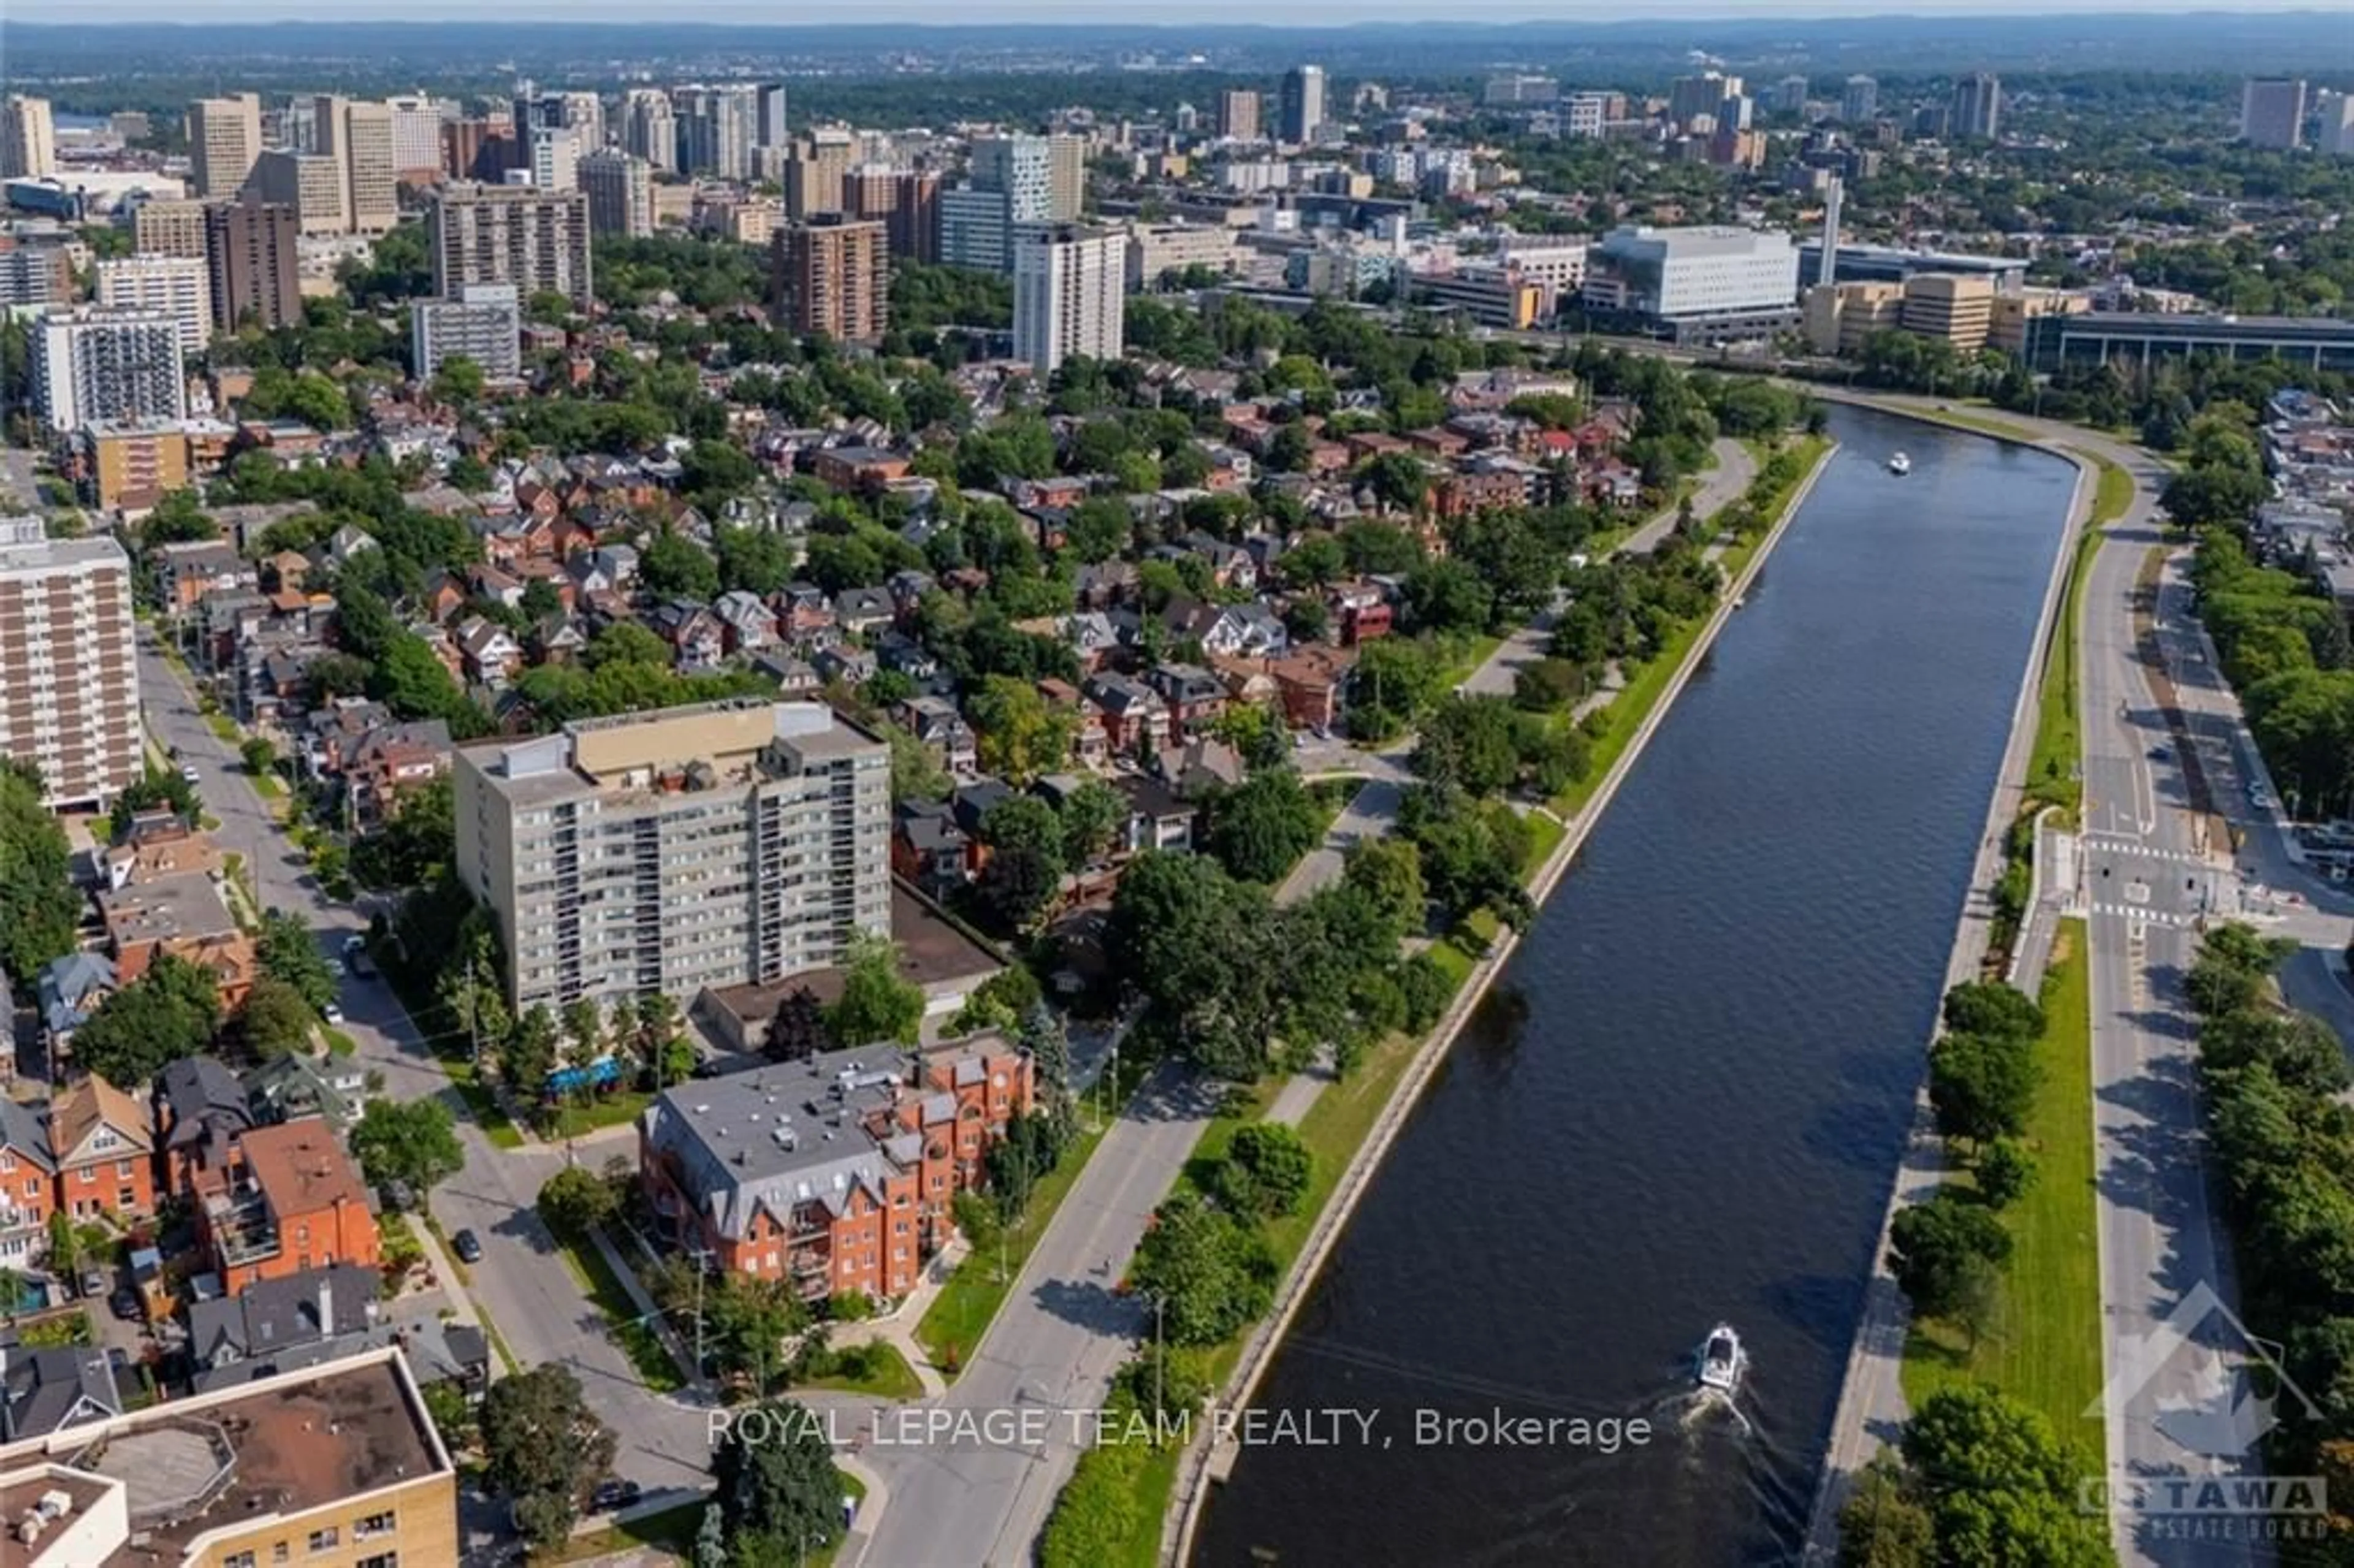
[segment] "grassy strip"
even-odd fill
[[[650,1549],[691,1562],[707,1502],[696,1498],[579,1535],[548,1552],[531,1553],[526,1561],[535,1568],[559,1568],[563,1565],[591,1563],[632,1549]],[[866,1489],[862,1481],[846,1472],[837,1472],[843,1494],[847,1498],[863,1501]],[[807,1568],[832,1568],[842,1543],[804,1559]]]
[[[872,1372],[864,1377],[833,1376],[814,1378],[796,1386],[811,1389],[844,1391],[874,1395],[896,1402],[920,1398],[924,1385],[896,1344],[884,1339],[868,1342],[865,1351],[871,1358]]]
[[[685,1379],[655,1332],[641,1319],[635,1301],[617,1277],[603,1254],[591,1241],[556,1237],[557,1251],[589,1300],[606,1319],[609,1337],[621,1349],[645,1386],[653,1393],[670,1393],[684,1386]]]
[[[2082,719],[2078,684],[2078,645],[2084,599],[2093,561],[2104,536],[2096,526],[2084,531],[2068,567],[2059,617],[2047,647],[2040,681],[2038,726],[2029,759],[2028,789],[2031,803],[2061,806],[2072,818],[2081,804]]]
[[[474,1119],[494,1148],[510,1150],[525,1147],[526,1141],[481,1075],[455,1020],[439,999],[419,996],[405,975],[387,966],[380,970],[416,1030],[424,1040]]]
[[[1054,1171],[1034,1185],[1020,1224],[1003,1229],[1002,1259],[998,1246],[973,1252],[959,1265],[914,1330],[915,1338],[944,1376],[953,1382],[955,1371],[981,1342],[1029,1256],[1108,1129],[1109,1120],[1090,1128],[1082,1116],[1080,1132]],[[1152,1065],[1133,1058],[1121,1058],[1119,1077],[1111,1086],[1111,1102],[1122,1107]]]
[[[2025,1133],[2039,1160],[2036,1183],[2002,1215],[2015,1248],[1986,1323],[1975,1340],[1958,1325],[1916,1319],[1909,1333],[1900,1376],[1907,1402],[1914,1410],[1939,1387],[1971,1379],[1987,1382],[2043,1412],[2057,1431],[2091,1453],[2103,1451],[2099,1429],[2086,1425],[2086,1412],[2096,1410],[2103,1382],[2091,1065],[2089,972],[2083,920],[2062,922],[2042,999],[2048,1020],[2041,1055],[2044,1075]]]
[[[338,1057],[350,1057],[355,1054],[357,1045],[350,1035],[334,1028],[327,1028],[323,1031],[331,1054]]]
[[[2134,479],[2124,468],[2106,458],[2082,448],[2073,447],[2069,450],[2096,466],[2098,480],[2090,521],[2092,528],[2102,528],[2122,518],[2131,506],[2136,488]]]
[[[2005,419],[1967,412],[1946,406],[1929,408],[1909,405],[1905,412],[1933,422],[1946,424],[2027,444],[2039,443],[2042,438],[2034,430]]]
[[[1628,672],[1621,665],[1627,683],[1599,711],[1606,723],[1592,745],[1585,776],[1551,800],[1553,812],[1567,820],[1585,809],[1619,759],[1673,678],[1708,622],[1707,617],[1675,629],[1656,657]],[[1762,509],[1766,526],[1755,535],[1737,541],[1719,561],[1728,590],[1785,513],[1805,480],[1818,470],[1829,443],[1827,438],[1810,436],[1794,447],[1806,459],[1799,481]]]
[[[586,1102],[567,1102],[559,1108],[549,1135],[551,1139],[573,1138],[634,1120],[655,1098],[649,1091],[618,1089],[609,1094],[597,1095]]]

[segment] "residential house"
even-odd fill
[[[235,1141],[256,1124],[245,1086],[217,1058],[202,1054],[169,1062],[158,1076],[154,1092],[155,1123],[164,1191],[177,1192],[191,1191],[199,1171],[224,1168]]]
[[[165,807],[135,812],[121,835],[101,855],[104,885],[110,891],[160,877],[191,873],[211,876],[219,874],[225,861],[211,838]]]
[[[1159,779],[1141,774],[1122,774],[1113,779],[1113,786],[1128,801],[1129,816],[1123,830],[1122,846],[1130,854],[1149,850],[1190,851],[1194,847],[1200,812],[1199,806],[1183,800]]]
[[[895,806],[891,853],[894,874],[917,887],[927,896],[941,902],[967,880],[972,843],[949,806],[941,802],[908,800]]]
[[[463,679],[494,690],[503,689],[523,667],[522,645],[504,626],[475,615],[461,622],[455,630],[455,640],[462,661]]]
[[[822,683],[839,682],[851,686],[861,686],[874,678],[879,668],[875,656],[868,650],[846,646],[828,648],[817,653],[810,662]]]
[[[911,461],[907,455],[869,446],[847,446],[819,450],[814,459],[813,470],[816,479],[836,489],[864,494],[876,493],[908,474]]]
[[[895,705],[894,716],[918,741],[934,758],[954,774],[970,775],[978,769],[977,736],[954,703],[938,695],[915,696]]]
[[[1001,802],[1013,798],[1016,792],[1001,779],[984,777],[958,785],[952,791],[949,803],[955,823],[970,840],[968,870],[977,874],[986,863],[989,853],[983,831],[990,812]]]
[[[528,639],[535,662],[549,664],[570,664],[576,662],[587,650],[590,640],[589,635],[578,618],[568,613],[560,612],[545,619],[533,628]]]
[[[201,1175],[197,1190],[199,1234],[226,1291],[232,1296],[252,1283],[338,1263],[375,1267],[380,1261],[378,1231],[359,1174],[324,1119],[307,1118],[251,1128],[236,1139],[225,1167]]]
[[[233,1010],[242,1000],[260,971],[253,941],[231,916],[217,883],[199,872],[157,877],[99,894],[98,902],[107,928],[110,951],[120,985],[130,985],[148,969],[159,955],[167,953],[212,972],[225,1010]]]
[[[779,641],[776,616],[758,595],[738,589],[721,594],[714,602],[710,611],[722,629],[726,652],[749,656],[776,645]]]
[[[105,1421],[122,1414],[122,1399],[114,1379],[112,1357],[107,1347],[70,1344],[42,1346],[23,1345],[15,1328],[0,1329],[0,1444],[44,1438],[70,1428]],[[37,1560],[30,1556],[28,1542],[27,1568],[45,1564],[53,1554],[62,1563],[104,1560],[44,1552]],[[62,1534],[53,1545],[73,1546],[72,1537]],[[11,1542],[21,1542],[11,1526]]]
[[[425,613],[437,622],[445,621],[465,605],[468,599],[468,585],[463,578],[448,571],[437,570],[428,577],[419,598],[419,604]]]
[[[1141,594],[1138,568],[1132,561],[1119,559],[1080,566],[1075,577],[1076,600],[1080,610],[1102,610],[1135,601]]]
[[[449,773],[452,758],[452,739],[446,721],[436,719],[387,724],[371,728],[348,745],[340,767],[355,823],[368,829],[388,819],[403,796]]]
[[[467,572],[467,587],[470,598],[496,603],[512,609],[520,608],[525,586],[521,579],[498,566],[486,562],[472,566]]]
[[[197,540],[163,544],[149,551],[155,598],[169,616],[191,613],[209,593],[257,589],[259,576],[228,542],[217,540]]]
[[[812,583],[794,582],[779,591],[776,604],[780,619],[780,634],[789,641],[798,641],[811,633],[833,627],[835,623],[833,606],[821,588]]]
[[[1279,655],[1289,648],[1289,635],[1279,618],[1264,603],[1256,601],[1229,605],[1203,605],[1187,601],[1188,607],[1176,628],[1181,635],[1199,641],[1206,654],[1221,657],[1270,657]],[[1169,611],[1176,613],[1180,601],[1172,599]]]
[[[51,1160],[57,1181],[57,1206],[79,1221],[102,1216],[149,1217],[154,1211],[154,1142],[148,1114],[135,1098],[96,1075],[87,1075],[58,1090],[51,1103],[48,1128]]]
[[[896,618],[896,608],[888,592],[880,588],[855,588],[843,590],[834,598],[832,606],[834,622],[847,631],[856,635],[871,634],[891,624]]]
[[[47,1224],[57,1202],[56,1163],[45,1111],[0,1095],[0,1269],[25,1271],[45,1255],[48,1244]]]
[[[1156,692],[1140,681],[1119,674],[1100,672],[1088,677],[1081,690],[1109,753],[1149,758],[1171,739],[1171,716],[1167,705]]]
[[[1390,634],[1394,626],[1394,607],[1380,585],[1362,579],[1332,586],[1324,595],[1330,623],[1338,641],[1346,647]]]
[[[918,640],[895,629],[883,632],[874,642],[879,668],[905,675],[920,685],[934,681],[941,673],[938,661]]]
[[[707,608],[684,600],[673,600],[655,607],[647,617],[647,625],[672,648],[674,666],[684,674],[704,673],[718,669],[725,662],[727,650],[726,630],[724,623]]]
[[[1222,683],[1206,669],[1184,663],[1162,662],[1148,673],[1146,682],[1166,705],[1170,715],[1172,738],[1183,739],[1213,723],[1226,708],[1229,695]]]
[[[1110,616],[1101,610],[1082,610],[1065,619],[1061,629],[1064,641],[1074,649],[1082,674],[1092,674],[1116,653],[1120,644],[1119,632]]]
[[[348,565],[360,552],[380,547],[374,536],[354,524],[346,524],[337,528],[327,539],[326,549],[330,560],[338,567]]]
[[[1185,551],[1208,561],[1213,579],[1219,587],[1246,592],[1256,591],[1259,582],[1258,564],[1246,549],[1196,530],[1185,535],[1181,542]]]
[[[366,1071],[354,1065],[348,1058],[307,1055],[298,1053],[273,1059],[248,1071],[242,1078],[255,1125],[274,1126],[306,1118],[322,1118],[339,1134],[346,1130],[363,1110],[366,1095]]]
[[[1237,787],[1246,780],[1246,769],[1238,750],[1219,741],[1204,737],[1196,737],[1167,748],[1156,756],[1151,773],[1184,800],[1199,800],[1219,789]]]
[[[53,1059],[69,1054],[72,1035],[119,986],[114,962],[104,954],[79,951],[54,959],[40,971],[36,983],[37,1008],[48,1048]]]

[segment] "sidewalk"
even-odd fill
[[[917,1286],[889,1312],[858,1322],[835,1326],[831,1342],[837,1348],[880,1341],[890,1344],[900,1352],[922,1385],[926,1399],[945,1393],[949,1383],[914,1335],[916,1328],[970,1250],[969,1245],[960,1234],[932,1259]]]

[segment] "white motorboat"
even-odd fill
[[[1720,1323],[1711,1332],[1698,1353],[1695,1376],[1700,1387],[1730,1396],[1735,1393],[1745,1370],[1745,1353],[1739,1336],[1730,1325]]]
[[[1912,465],[1908,454],[1899,450],[1888,460],[1888,469],[1893,474],[1900,476],[1909,473]]]

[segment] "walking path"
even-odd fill
[[[1460,987],[1448,1010],[1424,1042],[1316,1222],[1308,1243],[1282,1282],[1275,1308],[1252,1330],[1230,1383],[1233,1405],[1246,1404],[1348,1220],[1467,1019],[1515,953],[1522,933],[1507,927]],[[1584,809],[1567,821],[1567,832],[1532,879],[1531,895],[1541,905],[1559,882],[1730,617],[1838,449],[1827,449],[1733,582],[1728,585],[1677,670]],[[1237,1457],[1232,1445],[1196,1439],[1182,1456],[1177,1502],[1163,1520],[1161,1561],[1173,1565],[1186,1563],[1210,1480],[1222,1477]],[[1303,1117],[1325,1085],[1320,1077],[1305,1091],[1298,1074],[1278,1094],[1270,1116]],[[1649,550],[1675,524],[1675,514],[1668,514],[1624,542],[1621,550]]]

